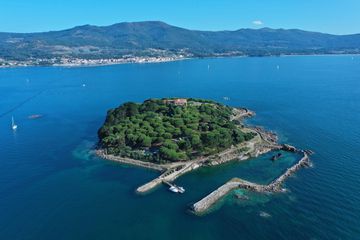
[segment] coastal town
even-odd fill
[[[116,58],[107,58],[93,59],[70,57],[64,57],[42,58],[32,58],[25,60],[8,60],[0,58],[0,67],[16,67],[39,66],[62,66],[66,67],[87,66],[113,65],[115,64],[138,63],[155,63],[168,62],[186,59],[187,57],[184,55],[157,56],[133,56],[129,55],[131,56],[127,56]]]

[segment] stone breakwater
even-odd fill
[[[291,167],[286,170],[283,174],[267,185],[263,185],[254,183],[238,178],[232,179],[199,201],[192,205],[192,209],[195,213],[200,214],[205,212],[212,206],[227,194],[235,189],[239,189],[239,188],[262,193],[267,192],[283,192],[282,185],[286,179],[292,175],[298,170],[303,167],[311,166],[310,160],[308,155],[305,151],[301,151],[303,157],[295,164]]]
[[[310,167],[311,165],[311,163],[308,155],[306,152],[302,152],[304,156],[300,159],[298,163],[287,169],[287,171],[283,174],[268,185],[267,185],[263,191],[279,192],[282,191],[281,185],[285,182],[285,180],[292,175],[297,171],[303,167]]]
[[[192,210],[196,213],[201,213],[205,212],[212,206],[231,191],[238,188],[239,187],[239,183],[237,180],[233,179],[221,186],[217,189],[199,201],[194,204],[193,203]],[[248,184],[253,184],[249,182],[248,182]]]

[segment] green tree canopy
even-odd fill
[[[104,124],[98,131],[101,146],[111,153],[147,161],[161,162],[166,161],[180,161],[194,158],[198,156],[217,153],[235,144],[250,140],[254,135],[242,132],[240,128],[231,120],[232,108],[223,105],[212,101],[197,99],[187,99],[187,104],[178,106],[167,99],[150,99],[141,104],[130,102],[125,103],[117,108],[109,110]]]

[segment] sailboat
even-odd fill
[[[15,123],[13,115],[12,118],[12,125],[11,125],[13,130],[16,130],[17,129],[17,125]]]

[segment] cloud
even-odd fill
[[[252,23],[255,25],[263,25],[263,22],[260,20],[254,20]]]

